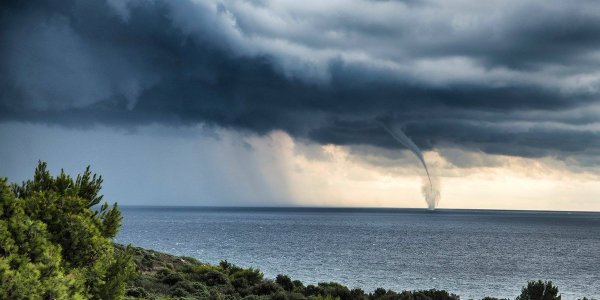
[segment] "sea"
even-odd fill
[[[370,292],[380,287],[397,291],[428,289],[442,289],[458,295],[463,299],[480,299],[486,296],[513,299],[519,295],[522,287],[530,280],[549,280],[559,287],[563,299],[578,299],[584,297],[600,299],[600,213],[520,211],[457,210],[329,208],[151,207],[124,206],[122,210],[124,223],[115,241],[173,254],[194,257],[201,261],[216,264],[223,259],[240,266],[259,268],[267,278],[273,278],[278,274],[286,274],[307,284],[333,281]]]

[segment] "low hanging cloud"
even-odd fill
[[[168,1],[164,0],[88,1],[67,0],[63,1],[7,1],[0,7],[0,121],[34,122],[84,128],[99,125],[130,128],[157,123],[173,127],[203,124],[262,134],[281,129],[296,138],[323,144],[360,145],[394,148],[398,145],[373,122],[383,116],[403,124],[404,131],[423,150],[449,146],[487,153],[529,157],[553,156],[588,163],[600,153],[600,13],[600,4],[592,1],[551,2],[543,1],[509,1],[477,3],[470,1],[262,1]]]

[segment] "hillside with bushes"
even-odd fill
[[[445,291],[433,290],[397,293],[389,290],[378,289],[370,294],[358,288],[351,289],[335,282],[323,282],[316,285],[306,285],[285,275],[279,275],[273,279],[266,279],[258,269],[248,268],[241,268],[223,260],[219,265],[213,265],[202,263],[192,257],[179,257],[140,248],[130,248],[140,272],[131,282],[126,295],[131,298],[160,299],[272,299],[338,299],[342,300],[361,299],[427,299],[444,300],[458,299],[460,298]],[[118,247],[125,249],[122,245]]]

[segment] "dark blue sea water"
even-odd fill
[[[225,259],[238,265],[258,267],[270,278],[280,274],[287,274],[306,283],[334,281],[371,291],[378,287],[400,290],[428,289],[433,288],[444,289],[460,295],[462,299],[477,299],[487,296],[515,298],[526,281],[534,279],[552,280],[558,285],[564,299],[574,299],[585,296],[600,299],[600,213],[515,212],[500,211],[375,209],[331,209],[285,208],[281,209],[174,207],[123,207],[124,219],[123,226],[116,241],[179,255],[193,256],[205,262],[216,263]]]

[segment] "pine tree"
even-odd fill
[[[0,299],[123,299],[126,282],[134,272],[133,262],[128,252],[115,252],[112,240],[121,225],[121,215],[116,204],[109,206],[106,202],[98,208],[97,206],[102,200],[100,193],[102,185],[102,178],[91,172],[89,167],[74,180],[62,170],[58,176],[53,177],[48,170],[45,162],[39,162],[32,179],[19,185],[13,184],[9,186],[6,179],[0,177]]]

